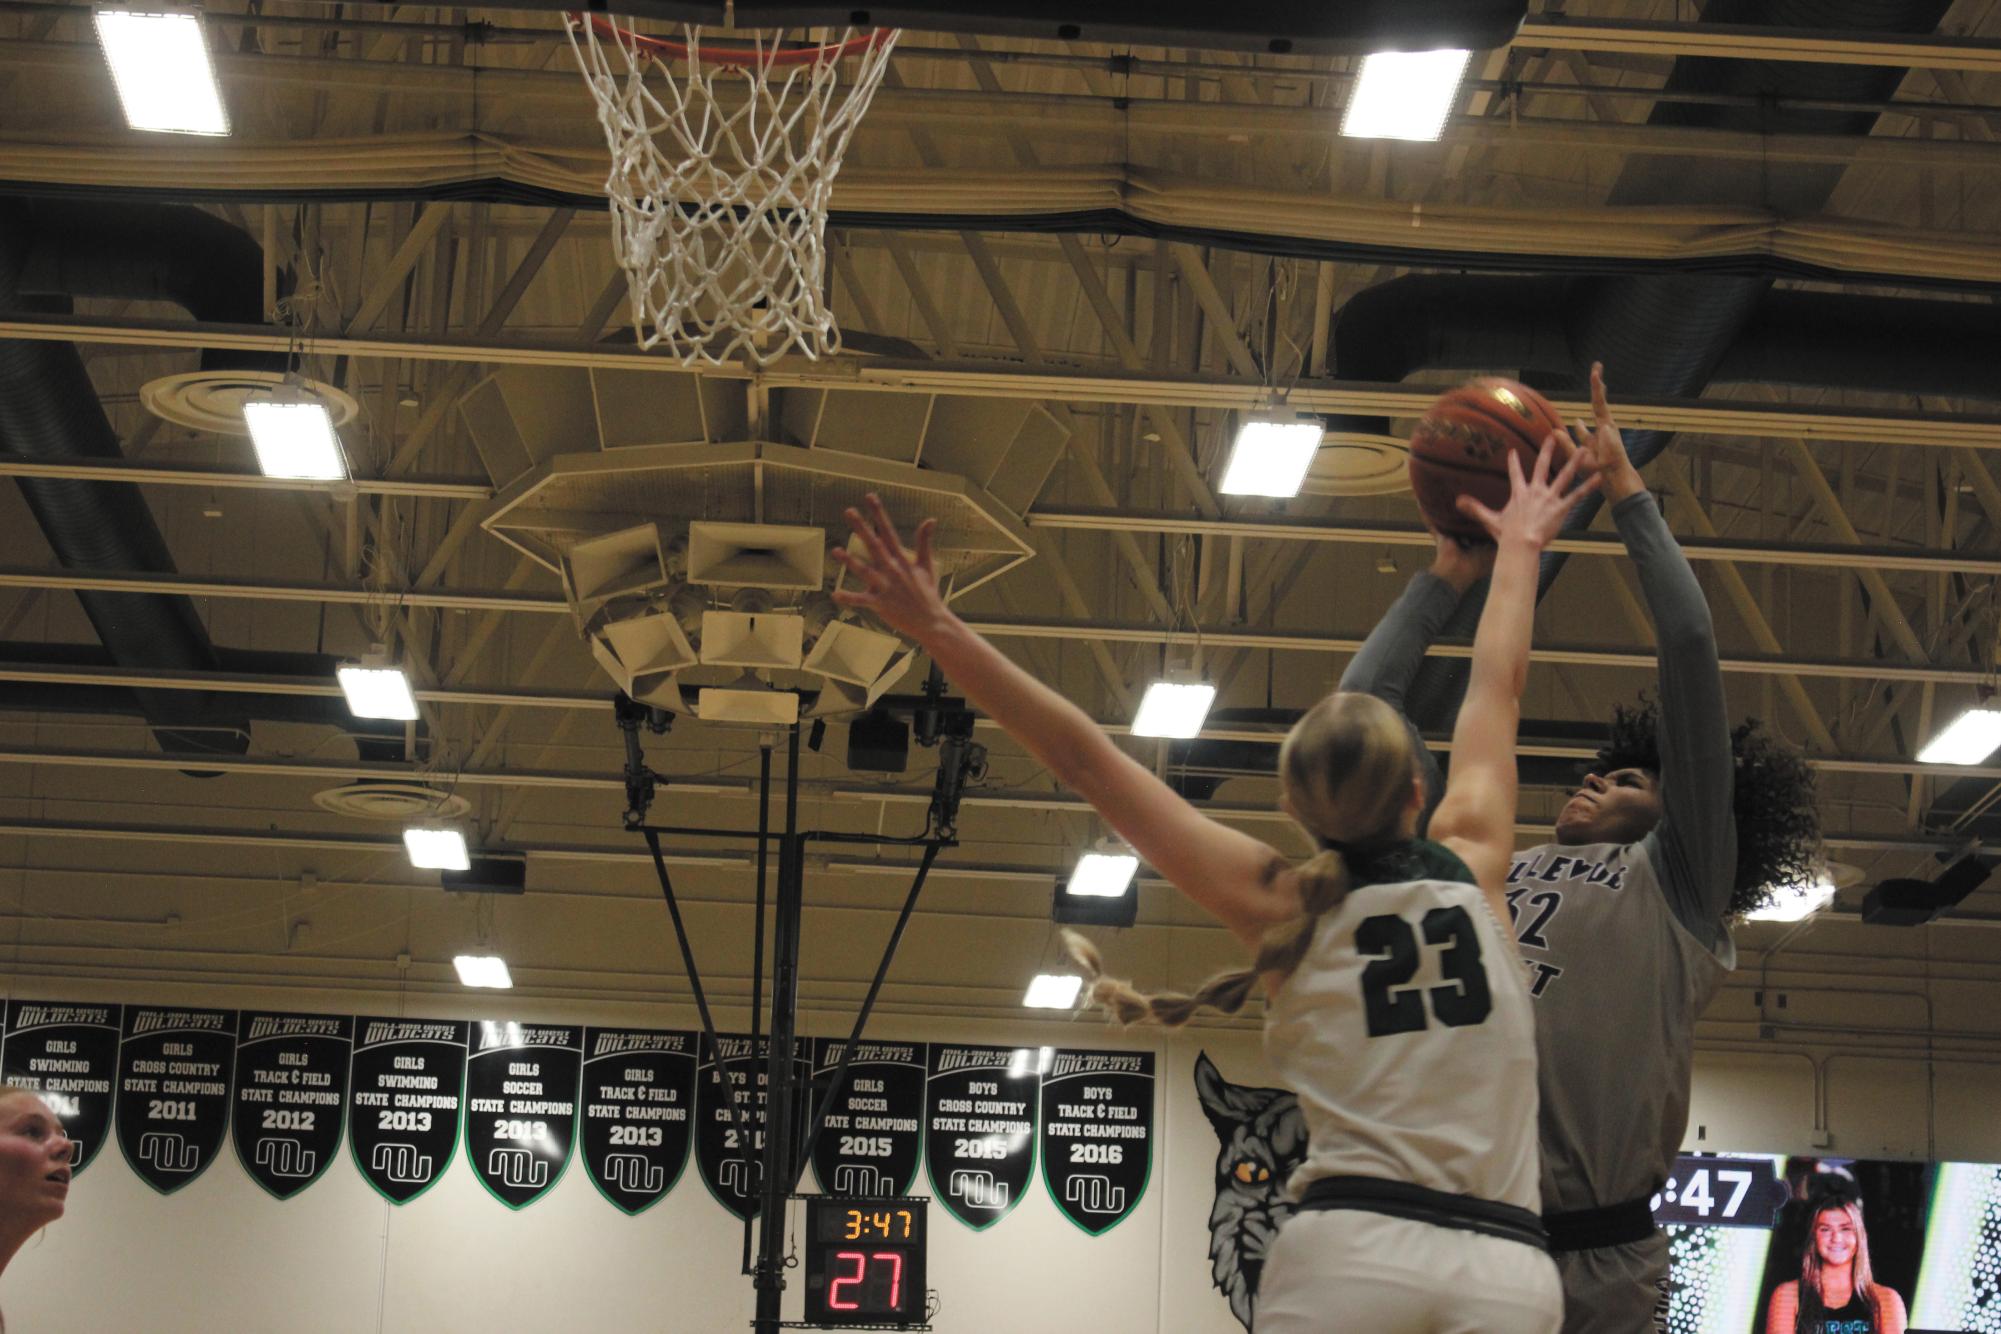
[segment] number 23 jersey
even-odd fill
[[[1403,1182],[1539,1211],[1535,1023],[1522,966],[1477,886],[1435,878],[1362,884],[1320,922],[1305,959],[1267,1004],[1266,1055],[1285,1084],[1296,1092],[1309,1134],[1308,1154],[1288,1186],[1295,1198],[1321,1176],[1356,1175]],[[1427,861],[1457,860],[1433,843]]]

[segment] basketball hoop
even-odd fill
[[[840,350],[840,335],[823,293],[826,268],[824,232],[831,187],[853,132],[881,81],[897,34],[892,29],[846,30],[837,42],[787,45],[784,32],[745,32],[749,45],[704,47],[699,26],[685,26],[685,42],[646,37],[595,15],[568,14],[567,34],[595,103],[612,159],[607,182],[615,257],[628,276],[636,334],[642,348],[664,347],[685,365],[719,364],[741,357],[765,365],[795,348],[810,359]],[[838,66],[850,57],[860,64],[844,86]],[[605,47],[616,47],[622,65],[617,70]]]

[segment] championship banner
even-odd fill
[[[240,1015],[234,1088],[233,1138],[240,1162],[252,1179],[279,1200],[289,1199],[322,1176],[336,1156],[341,1142],[353,1035],[352,1017],[246,1012]]]
[[[350,1144],[355,1164],[372,1188],[396,1205],[407,1203],[431,1187],[449,1166],[459,1135],[470,1026],[469,1022],[363,1017],[356,1019],[356,1041],[351,1070]]]
[[[1019,1202],[1034,1173],[1039,1077],[1054,1056],[1050,1048],[998,1048],[931,1044],[927,1078],[925,1155],[934,1194],[958,1220],[979,1231],[1000,1220]]]
[[[85,1005],[15,1000],[5,1010],[4,1040],[0,1040],[0,1081],[37,1093],[60,1120],[73,1145],[72,1180],[96,1158],[110,1131],[122,1009],[120,1005]]]
[[[704,1050],[698,1072],[696,1155],[698,1171],[712,1195],[736,1217],[748,1221],[760,1211],[769,1090],[768,1081],[769,1038],[760,1037],[754,1047],[747,1034],[717,1034],[723,1070],[719,1073],[710,1053]],[[810,1069],[794,1047],[794,1071],[802,1092],[795,1106],[794,1141],[797,1145],[811,1111],[806,1094]]]
[[[813,1170],[823,1193],[830,1195],[884,1197],[909,1195],[922,1152],[922,1132],[928,1044],[865,1042],[858,1046],[813,1149]],[[849,1043],[844,1039],[821,1038],[813,1044],[813,1105],[817,1109]]]
[[[574,1026],[534,1026],[511,1022],[482,1021],[474,1028],[473,1047],[467,1061],[465,1135],[468,1160],[478,1180],[499,1200],[513,1209],[525,1208],[551,1188],[567,1164],[576,1129],[583,1030]]]
[[[1156,1062],[1153,1053],[1057,1050],[1041,1086],[1042,1158],[1045,1183],[1060,1212],[1086,1233],[1099,1236],[1127,1218],[1142,1198],[1150,1177]]]
[[[122,1153],[137,1174],[162,1194],[172,1194],[205,1171],[221,1148],[229,1119],[231,1078],[235,1045],[236,1011],[127,1006],[119,1049],[115,1113],[116,1132]]]
[[[605,1198],[628,1215],[637,1215],[663,1198],[676,1184],[685,1166],[692,1140],[696,1079],[696,1035],[687,1032],[591,1028],[586,1028],[583,1086],[582,1152],[587,1175]]]

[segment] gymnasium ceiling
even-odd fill
[[[687,995],[644,851],[619,827],[621,754],[607,695],[549,572],[480,529],[490,494],[525,466],[466,396],[498,402],[529,454],[598,447],[591,394],[659,415],[660,439],[767,439],[956,471],[1023,515],[1035,557],[960,601],[1015,656],[1115,727],[1161,665],[1164,628],[1201,649],[1222,710],[1300,709],[1325,689],[1426,552],[1410,498],[1341,480],[1382,460],[1351,449],[1296,502],[1218,498],[1213,490],[1237,415],[1275,383],[1315,410],[1401,414],[1469,371],[1533,371],[1573,405],[1577,356],[1683,379],[1629,404],[1627,423],[1676,431],[1647,474],[1709,589],[1734,712],[1765,718],[1817,759],[1830,855],[1860,878],[1807,934],[1753,924],[1742,940],[1866,991],[1915,974],[1987,988],[2001,891],[1988,887],[1937,926],[1904,932],[1854,922],[1863,888],[1886,875],[1926,875],[1981,827],[2001,769],[1945,774],[1911,757],[1993,674],[2001,415],[1947,360],[1994,363],[1993,326],[1945,345],[1929,312],[1952,305],[1979,331],[2001,274],[2001,12],[1993,0],[1958,0],[1902,36],[1701,24],[1689,4],[1538,4],[1514,46],[1482,56],[1442,143],[1406,146],[1337,135],[1352,59],[1187,52],[908,32],[835,191],[831,289],[848,356],[691,376],[633,351],[600,195],[604,144],[553,13],[346,5],[210,6],[235,133],[207,142],[127,132],[80,6],[0,3],[0,180],[146,249],[134,202],[196,202],[261,252],[264,307],[292,324],[222,330],[163,300],[93,298],[0,314],[0,337],[75,345],[178,571],[136,587],[187,592],[223,662],[211,674],[113,665],[18,489],[0,490],[0,692],[18,691],[0,718],[0,955],[18,990],[116,983],[325,993],[402,988],[456,1006],[449,956],[481,940],[508,956],[524,999],[674,1003]],[[1050,883],[1101,831],[1000,733],[980,728],[992,756],[885,992],[884,1014],[1007,1018],[1050,945]],[[218,346],[297,355],[360,405],[344,437],[360,488],[261,484],[245,439],[162,421],[139,393]],[[1629,568],[1609,558],[1602,515],[1542,604],[1525,739],[1543,761],[1588,754],[1590,730],[1651,681],[1651,642]],[[1879,377],[1838,346],[1777,378],[1719,378],[1758,349],[1675,370],[1676,322],[1723,285],[1744,298],[1909,298],[1867,346],[1904,369]],[[903,853],[850,849],[808,865],[803,1004],[838,1015],[857,999],[908,877]],[[406,866],[395,824],[324,810],[316,793],[384,777],[430,782],[463,807],[484,848],[526,854],[525,897],[451,895]],[[1355,295],[1401,276],[1526,284],[1475,361],[1457,289],[1436,289],[1405,379],[1345,370],[1331,329]],[[354,654],[396,643],[423,683],[424,719],[402,762],[361,757],[332,691],[253,654]],[[648,754],[670,776],[656,815],[750,828],[759,734],[682,719]],[[808,827],[915,832],[936,753],[916,748],[902,777],[847,772],[840,724],[802,767]],[[676,870],[713,992],[738,1008],[749,991],[749,865],[711,846]],[[198,688],[255,718],[245,752],[191,778],[142,719],[90,705],[140,685]],[[1157,884],[1119,956],[1145,983],[1189,982],[1233,948]],[[1210,783],[1226,816],[1292,850],[1254,745],[1171,758],[1157,742],[1134,753]],[[1523,836],[1547,829],[1563,775],[1545,762],[1524,791]],[[1708,1040],[1727,1045],[1756,1017],[1747,995],[1720,1008]],[[1356,321],[1344,344],[1373,368],[1390,336]]]

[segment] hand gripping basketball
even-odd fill
[[[1518,454],[1525,472],[1549,434],[1566,430],[1562,417],[1550,403],[1527,385],[1503,377],[1478,377],[1444,393],[1428,408],[1412,432],[1409,473],[1412,489],[1427,526],[1442,536],[1473,542],[1488,541],[1482,528],[1455,507],[1458,496],[1470,493],[1495,511],[1506,504],[1510,492],[1506,458]],[[1562,447],[1567,452],[1571,445],[1566,437]]]

